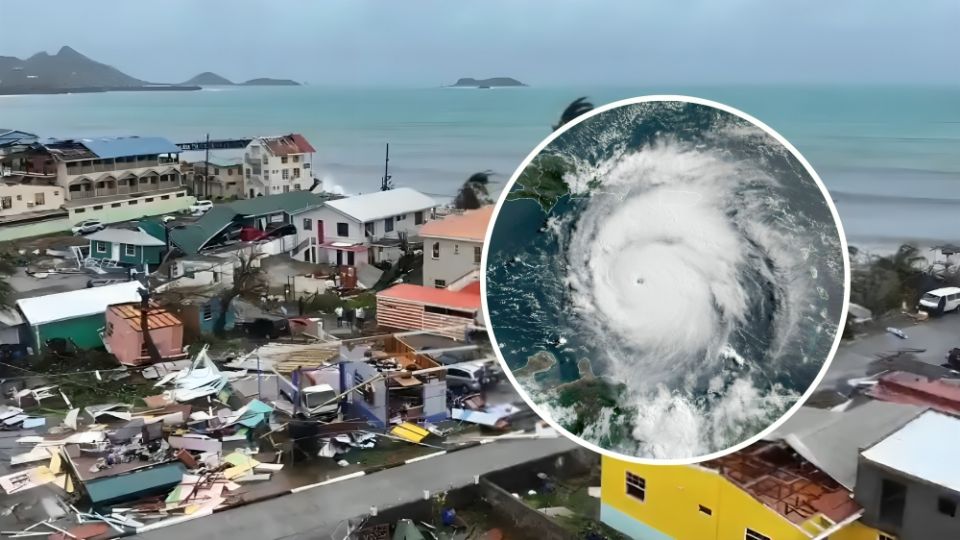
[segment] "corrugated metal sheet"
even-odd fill
[[[129,137],[116,137],[86,138],[76,140],[92,152],[99,158],[106,159],[121,157],[144,155],[171,154],[177,154],[182,151],[169,140],[161,137],[149,137],[131,136]]]
[[[90,498],[94,505],[102,505],[110,503],[133,500],[152,494],[162,493],[178,485],[182,479],[185,468],[179,462],[163,464],[148,468],[141,469],[111,477],[93,480],[85,482],[84,486]]]
[[[381,191],[329,201],[326,205],[360,222],[366,222],[397,215],[427,210],[437,206],[437,201],[430,197],[411,188],[404,187],[386,191]]]
[[[148,312],[148,328],[152,330],[156,329],[182,325],[182,322],[176,317],[165,309],[153,305]],[[140,319],[141,315],[140,303],[132,303],[110,306],[110,311],[127,321],[134,330],[140,331],[141,327]]]
[[[450,215],[441,219],[429,222],[423,225],[420,230],[420,236],[424,238],[439,238],[480,242],[485,240],[486,233],[493,214],[494,206],[490,205],[478,209],[466,211],[459,215]]]
[[[315,149],[310,144],[301,134],[289,134],[287,135],[272,137],[261,137],[260,139],[273,155],[278,156],[285,156],[291,154],[301,154],[314,153]]]
[[[927,411],[905,425],[900,429],[872,447],[862,452],[864,458],[882,466],[901,472],[927,482],[942,486],[953,491],[960,492],[960,468],[953,466],[956,450],[960,444],[960,419],[953,416],[933,411]]]
[[[468,292],[452,291],[444,289],[407,284],[399,284],[377,293],[377,297],[403,301],[424,305],[473,312],[480,309],[481,302],[479,294],[472,294]]]
[[[63,320],[105,313],[108,306],[122,303],[135,302],[140,299],[139,291],[141,284],[136,281],[122,283],[18,300],[17,304],[29,323],[35,326]]]

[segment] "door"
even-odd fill
[[[415,225],[419,225],[423,224],[423,212],[421,211],[417,211],[419,212],[415,212]]]
[[[318,244],[322,244],[324,241],[324,224],[322,220],[317,220],[317,232]]]
[[[116,242],[111,243],[112,248],[111,253],[111,260],[116,261],[120,261],[120,244]]]
[[[336,253],[336,262],[337,266],[342,266],[343,264],[343,251],[338,249]]]
[[[347,251],[347,263],[350,267],[355,265],[355,254],[353,251],[349,251],[348,253]]]

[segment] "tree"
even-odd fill
[[[593,110],[594,108],[593,104],[586,101],[587,97],[580,97],[573,101],[563,112],[559,121],[556,125],[552,126],[554,131],[558,130],[562,127],[576,118]]]
[[[141,287],[138,291],[141,297],[140,314],[140,327],[151,363],[158,363],[163,360],[150,332],[149,323],[149,312],[152,304],[150,291],[145,287]]]
[[[14,291],[7,279],[0,279],[0,308],[12,308],[15,302],[14,295]],[[12,258],[7,252],[0,255],[0,276],[4,277],[13,275],[15,271],[15,266]]]
[[[929,277],[925,272],[926,258],[919,254],[918,247],[904,243],[893,255],[869,258],[865,263],[853,269],[851,279],[851,301],[867,308],[878,314],[899,308],[902,303],[913,304],[917,299],[925,283]]]
[[[237,263],[234,269],[234,277],[232,286],[224,290],[220,295],[220,308],[217,319],[214,325],[214,334],[221,337],[225,332],[227,314],[236,298],[242,296],[258,296],[267,291],[267,284],[263,277],[263,273],[259,266],[258,260],[263,257],[262,253],[251,250],[250,252],[237,254]]]
[[[493,172],[489,170],[475,173],[466,180],[459,190],[453,202],[454,208],[462,210],[472,210],[493,203],[492,199],[489,194],[488,187]]]

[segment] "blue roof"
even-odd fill
[[[108,137],[75,139],[74,142],[82,144],[99,158],[108,159],[120,157],[174,153],[181,153],[179,147],[163,137],[151,137],[129,136],[127,137]]]

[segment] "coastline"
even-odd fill
[[[46,89],[26,88],[0,88],[0,95],[49,95],[72,94],[80,94],[116,92],[138,92],[161,91],[197,91],[202,89],[202,86],[193,85],[189,86],[181,85],[171,85],[169,86],[116,87],[87,87]]]

